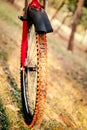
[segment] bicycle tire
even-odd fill
[[[41,123],[43,118],[45,104],[46,100],[47,86],[47,47],[46,34],[39,34],[34,31],[34,34],[36,38],[35,39],[35,43],[32,44],[32,40],[30,40],[31,36],[32,37],[34,38],[34,36],[32,34],[31,30],[29,32],[29,46],[27,50],[26,62],[23,70],[21,70],[21,89],[22,101],[22,105],[24,116],[25,122],[31,127],[32,127]],[[33,50],[31,46],[32,46],[35,45],[35,49],[33,53],[32,50]],[[35,53],[35,52],[37,53],[33,55],[34,52]],[[32,55],[34,56],[34,57],[31,58]],[[33,95],[32,97],[32,93],[34,93]],[[31,56],[31,52],[32,54]],[[33,73],[33,77],[32,75]],[[34,87],[34,91],[33,89]],[[35,93],[35,97],[34,95]],[[33,98],[34,96],[34,100]],[[33,82],[34,81],[36,82]],[[31,84],[33,85],[30,85]]]

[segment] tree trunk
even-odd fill
[[[55,18],[59,11],[63,6],[64,4],[64,0],[62,0],[61,3],[56,10],[51,19],[52,20]]]
[[[82,9],[84,2],[84,0],[79,0],[77,6],[74,17],[73,24],[72,25],[72,29],[69,41],[68,46],[68,50],[73,51],[74,45],[74,41],[73,43],[74,39],[74,35],[76,31],[76,27],[81,14]]]
[[[15,0],[7,0],[13,4]]]
[[[27,11],[28,5],[28,0],[25,0],[24,7],[24,17],[28,16],[27,15]]]

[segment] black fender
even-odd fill
[[[42,9],[38,10],[35,8],[31,8],[29,7],[27,12],[27,16],[29,20],[30,21],[34,24],[35,28],[35,31],[39,33],[48,33],[53,32],[53,30],[51,24],[47,15],[45,11],[43,10],[45,9],[40,8]]]

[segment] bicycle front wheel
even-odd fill
[[[44,111],[45,102],[46,100],[47,76],[47,49],[46,34],[39,34],[34,31],[34,27],[32,27],[29,32],[29,42],[27,51],[26,60],[24,68],[25,69],[21,71],[21,83],[22,101],[23,110],[25,121],[30,127],[34,126],[36,123],[36,125],[41,123]]]

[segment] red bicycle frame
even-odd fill
[[[22,44],[21,48],[22,46],[21,50],[22,50],[21,54],[21,58],[22,70],[24,67],[26,55],[26,52],[28,44],[28,28],[29,30],[28,25],[28,21],[26,20],[24,21],[23,22],[23,26],[22,39]],[[32,0],[32,1],[29,5],[29,7],[35,7],[37,9],[41,8],[43,6],[37,1],[39,0]]]
[[[45,4],[44,3],[45,3],[44,0],[43,0],[43,4],[42,5],[41,5],[38,0],[32,0],[30,4],[29,2],[28,8],[26,4],[25,14],[24,12],[23,26],[22,39],[21,54],[21,67],[22,67],[21,69],[23,70],[25,64],[25,60],[27,51],[28,43],[28,32],[29,28],[28,23],[30,19],[28,21],[27,16],[27,8],[32,9],[28,11],[32,11],[28,13],[30,13],[33,20],[35,26],[36,32],[47,33],[52,32],[53,30],[52,28],[49,20],[48,17],[44,11],[45,10],[41,10],[43,9]],[[28,3],[27,0],[24,2],[27,3]]]

